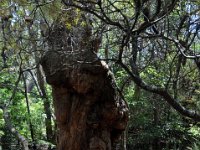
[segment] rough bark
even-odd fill
[[[48,40],[50,49],[44,56],[41,61],[46,77],[47,82],[52,86],[52,91],[53,95],[56,119],[59,131],[59,137],[58,150],[109,150],[114,149],[114,145],[126,127],[128,118],[128,109],[124,100],[120,97],[116,87],[114,77],[107,67],[105,63],[99,60],[96,53],[98,46],[97,40],[92,39],[91,32],[89,26],[72,28],[73,29],[66,29],[65,25],[56,23],[50,31]]]

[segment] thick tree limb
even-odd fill
[[[122,62],[118,62],[121,67],[129,74],[134,82],[143,89],[150,92],[155,93],[159,95],[165,99],[171,106],[181,114],[192,119],[196,121],[200,121],[200,114],[198,114],[198,112],[192,110],[188,110],[179,103],[179,100],[174,99],[167,90],[163,88],[159,88],[155,86],[151,86],[146,83],[138,76],[132,73],[130,69],[124,64]]]

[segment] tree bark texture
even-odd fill
[[[106,64],[98,59],[96,52],[98,48],[98,40],[92,38],[91,30],[88,26],[76,27],[72,27],[71,29],[67,29],[65,25],[56,23],[50,30],[48,38],[49,46],[49,51],[47,51],[41,61],[46,77],[47,82],[52,86],[52,92],[54,101],[55,113],[59,131],[58,148],[60,150],[109,150],[114,149],[116,143],[125,129],[128,121],[128,108],[124,100],[119,96],[113,75],[109,70]]]

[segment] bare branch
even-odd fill
[[[187,117],[194,119],[196,121],[200,121],[200,114],[198,114],[198,112],[190,110],[188,110],[179,103],[180,100],[176,100],[170,95],[168,91],[165,91],[167,90],[163,88],[159,88],[155,86],[151,86],[147,84],[138,76],[132,73],[130,69],[124,64],[122,62],[118,62],[121,67],[127,72],[135,83],[140,87],[145,90],[159,95],[165,99],[163,100],[165,100],[176,110],[181,114]]]

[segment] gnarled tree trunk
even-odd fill
[[[67,29],[64,23],[55,23],[49,32],[49,36],[48,40],[49,46],[49,51],[47,51],[41,61],[46,77],[47,82],[52,86],[56,119],[59,129],[58,150],[109,150],[114,149],[115,142],[117,141],[127,125],[128,115],[128,109],[126,104],[117,91],[114,78],[105,63],[99,60],[96,54],[98,42],[92,38],[90,26],[78,26]]]

